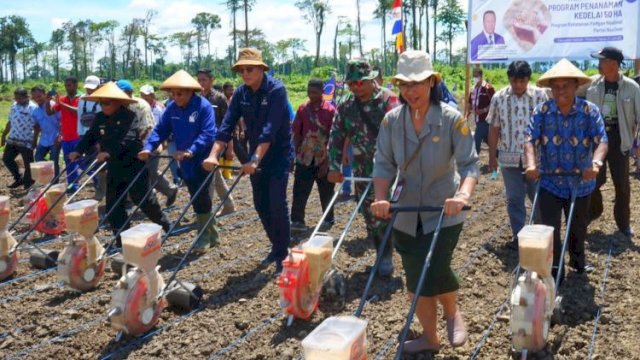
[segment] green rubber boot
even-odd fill
[[[216,225],[215,217],[207,228],[202,236],[198,241],[195,246],[195,252],[204,252],[207,248],[216,246],[218,243],[218,239],[219,237]],[[196,214],[198,229],[199,234],[205,226],[211,214]]]

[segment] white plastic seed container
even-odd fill
[[[63,206],[66,200],[66,186],[63,184],[57,184],[50,187],[46,192],[44,196],[46,203],[48,208],[54,207],[49,214],[56,215],[63,211]]]
[[[326,319],[317,327],[301,342],[304,349],[304,356],[306,360],[361,360],[366,359],[367,354],[366,349],[367,345],[366,332],[367,321],[353,316],[333,316]]]
[[[121,233],[123,257],[125,262],[145,271],[149,272],[153,270],[162,256],[161,249],[161,237],[162,227],[154,223],[141,223]]]
[[[65,205],[63,208],[65,216],[65,223],[68,232],[76,232],[88,239],[93,237],[99,222],[98,201],[91,199],[79,201]]]
[[[309,263],[310,271],[310,286],[312,290],[317,290],[320,286],[325,273],[331,266],[332,261],[331,256],[332,255],[334,238],[331,236],[324,234],[315,234],[317,235],[300,245]]]
[[[554,228],[549,226],[535,224],[537,225],[525,225],[518,234],[519,252],[519,260],[521,267],[530,271],[534,271],[543,277],[551,276],[551,269],[553,261],[553,236]]]
[[[34,162],[30,163],[31,176],[36,183],[40,185],[45,185],[49,183],[53,179],[55,174],[54,171],[54,161],[40,161],[38,162]]]
[[[7,196],[0,196],[0,231],[4,230],[8,224],[10,220],[11,213],[10,204],[10,198]]]

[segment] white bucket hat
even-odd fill
[[[439,82],[441,79],[441,75],[437,72],[434,71],[430,57],[426,52],[417,50],[407,50],[400,55],[397,66],[397,74],[392,78],[392,82],[396,85],[398,81],[411,82],[420,82],[434,75]]]

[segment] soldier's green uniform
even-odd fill
[[[372,177],[374,156],[376,148],[376,141],[381,123],[386,113],[400,104],[398,96],[388,89],[379,87],[374,83],[375,88],[370,99],[363,104],[352,92],[344,96],[338,106],[329,137],[329,171],[340,171],[345,140],[349,139],[353,150],[353,176],[358,177]],[[373,240],[376,248],[383,235],[387,222],[374,217],[369,208],[374,200],[374,192],[372,187],[360,210],[363,214],[365,219],[368,237]],[[377,71],[372,71],[370,66],[367,62],[360,60],[353,60],[348,63],[345,81],[360,81],[373,80],[377,75]],[[363,182],[356,182],[354,187],[358,199],[365,190],[367,185]],[[390,240],[387,245],[387,250],[392,249]]]

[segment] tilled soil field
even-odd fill
[[[153,330],[139,338],[123,337],[118,343],[107,319],[111,294],[118,277],[108,270],[97,289],[86,293],[78,293],[58,285],[54,269],[41,271],[31,268],[24,251],[16,276],[0,284],[0,357],[35,359],[155,358],[196,359],[301,359],[303,355],[300,341],[325,318],[332,315],[353,313],[358,306],[375,253],[367,239],[362,217],[358,216],[334,262],[335,267],[347,276],[347,294],[344,309],[326,298],[309,321],[295,320],[289,328],[278,304],[279,290],[271,273],[274,268],[260,269],[258,263],[269,251],[269,243],[253,208],[249,181],[243,178],[234,192],[238,212],[220,218],[221,244],[201,257],[192,257],[178,278],[200,284],[205,293],[201,306],[189,312],[166,309]],[[627,239],[617,233],[612,213],[613,187],[609,181],[604,188],[606,210],[603,216],[590,226],[587,245],[588,259],[597,269],[588,275],[579,275],[569,270],[567,280],[560,292],[564,298],[560,322],[551,328],[547,348],[541,353],[529,355],[536,359],[640,359],[640,331],[639,248],[637,239]],[[471,336],[465,346],[454,350],[447,344],[444,320],[439,324],[443,348],[434,359],[507,359],[517,356],[510,351],[508,295],[517,261],[517,251],[507,247],[511,232],[506,214],[502,180],[493,181],[483,174],[472,201],[472,206],[452,263],[462,279],[460,303]],[[395,254],[395,272],[392,279],[375,280],[362,316],[369,321],[367,332],[369,359],[393,359],[399,334],[409,307],[400,260]],[[172,236],[164,246],[161,273],[167,279],[196,234],[190,224],[194,217],[189,213],[178,228],[178,235]],[[338,238],[357,202],[347,201],[336,204],[336,224],[329,232]],[[307,225],[315,224],[322,215],[315,189],[307,206]],[[634,196],[640,191],[640,182],[632,177],[632,226],[640,231],[639,205]],[[175,220],[189,197],[183,187],[176,206],[164,210]],[[3,186],[0,195],[12,195],[14,214],[19,213],[22,191],[10,191]],[[41,244],[48,249],[63,249],[63,241],[54,239]],[[311,230],[293,235],[294,243],[307,239]],[[89,185],[77,198],[87,198],[94,194]],[[6,185],[12,181],[2,170],[0,183]],[[430,359],[431,355],[419,354],[406,359]],[[102,230],[98,238],[108,240],[110,232]],[[418,335],[419,325],[414,320],[412,336]]]

